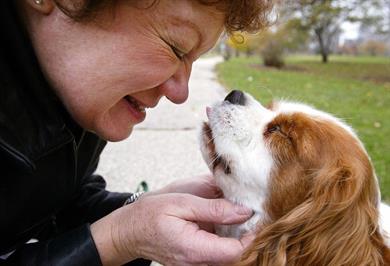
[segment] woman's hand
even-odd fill
[[[221,189],[216,185],[215,180],[213,176],[209,174],[200,175],[195,177],[185,179],[181,179],[177,180],[166,186],[160,189],[145,193],[143,196],[170,193],[186,193],[194,195],[200,197],[204,198],[211,199],[219,198],[223,196]]]
[[[207,199],[188,194],[176,193],[145,196],[136,202],[119,209],[91,225],[91,231],[104,265],[115,265],[122,264],[137,258],[144,258],[156,261],[165,265],[180,265],[229,264],[238,259],[249,241],[220,237],[199,228],[197,222],[224,224],[242,223],[252,216],[252,211],[235,205],[223,199]]]
[[[151,191],[144,194],[141,196],[144,197],[154,195],[169,193],[182,193],[191,194],[200,197],[210,199],[220,198],[224,195],[222,191],[216,184],[215,179],[212,175],[208,174],[203,174],[195,177],[183,179],[179,179],[160,189]],[[200,228],[209,232],[214,233],[215,231],[214,223],[206,222],[198,222],[197,223]]]

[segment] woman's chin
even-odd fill
[[[111,129],[101,130],[96,130],[94,133],[104,140],[112,142],[116,142],[124,140],[130,136],[132,132],[133,128],[132,126],[124,130],[123,128],[116,130]]]
[[[132,132],[134,125],[127,120],[128,119],[122,119],[118,118],[116,119],[112,119],[97,121],[94,126],[89,130],[93,132],[93,133],[97,135],[101,138],[108,141],[115,142],[121,141],[124,140],[130,136]]]
[[[143,121],[141,120],[139,121],[134,118],[128,110],[126,103],[125,105],[123,100],[113,108],[99,116],[95,116],[95,119],[90,119],[92,120],[89,128],[98,136],[105,140],[114,142],[121,141],[127,138],[131,135],[134,125]]]

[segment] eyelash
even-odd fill
[[[263,135],[267,137],[275,133],[280,133],[278,134],[286,138],[290,138],[281,130],[281,126],[279,125],[275,125],[268,127]]]
[[[283,137],[289,141],[291,143],[293,142],[292,138],[287,134],[281,130],[281,126],[279,125],[273,125],[268,128],[264,134],[265,137],[269,137],[271,135],[275,133],[278,133],[278,135]]]
[[[280,131],[280,129],[281,129],[279,125],[274,125],[276,126],[273,126],[267,129],[267,133],[273,133],[277,131],[281,132]]]
[[[174,46],[170,45],[171,48],[173,52],[176,56],[178,59],[182,61],[184,59],[185,53],[180,51],[176,48]]]

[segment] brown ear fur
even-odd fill
[[[313,194],[321,193],[321,200],[315,200],[311,197],[291,211],[276,221],[259,228],[260,231],[253,243],[244,254],[241,262],[237,265],[270,265],[274,266],[289,265],[387,265],[385,260],[390,263],[388,250],[378,230],[378,212],[376,206],[376,202],[369,198],[369,193],[361,196],[356,191],[363,190],[368,184],[360,182],[359,178],[352,177],[352,172],[341,181],[328,182],[324,180],[332,179],[331,175],[345,174],[345,170],[336,170],[332,171],[323,171],[322,176],[317,176],[320,183]],[[352,190],[346,187],[353,187]]]
[[[310,180],[310,188],[302,202],[281,216],[265,222],[258,227],[258,232],[254,241],[243,255],[241,260],[237,265],[241,266],[258,265],[274,266],[293,265],[390,265],[389,248],[385,246],[383,238],[378,230],[378,194],[376,181],[370,161],[361,146],[355,141],[351,142],[351,137],[344,133],[335,137],[341,141],[328,147],[328,158],[322,157],[324,164],[319,169],[299,178]]]

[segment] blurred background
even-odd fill
[[[390,203],[390,140],[390,0],[292,0],[279,3],[274,13],[274,22],[269,29],[257,34],[239,33],[223,37],[211,53],[222,55],[225,61],[219,64],[216,69],[219,81],[228,89],[239,89],[249,92],[265,105],[273,99],[284,99],[302,101],[340,117],[353,127],[364,143],[373,161],[379,179],[384,200]]]

